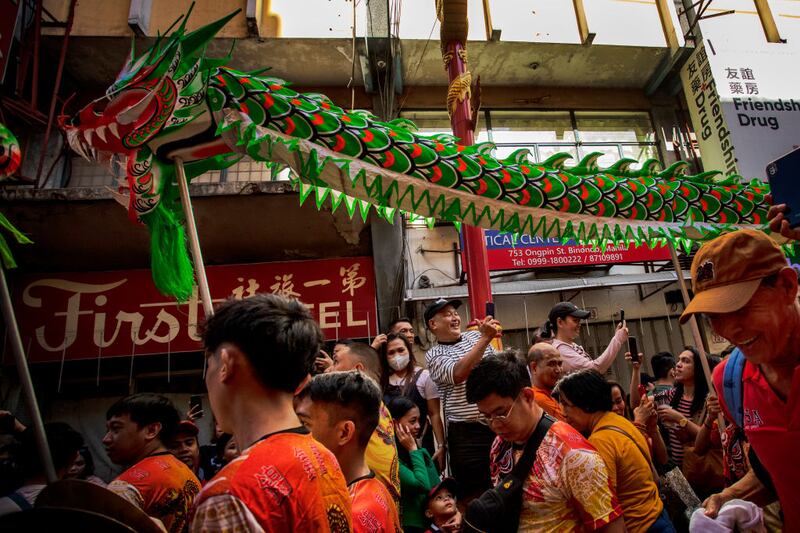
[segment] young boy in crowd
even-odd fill
[[[352,500],[353,528],[356,533],[390,533],[402,531],[397,508],[389,491],[367,464],[365,452],[370,439],[378,424],[381,401],[381,392],[378,386],[370,377],[358,371],[333,372],[315,376],[308,385],[308,397],[311,401],[310,415],[305,422],[310,425],[313,436],[335,455],[344,473]]]
[[[456,502],[457,484],[454,478],[445,478],[437,485],[430,490],[427,500],[425,514],[431,521],[430,527],[425,533],[434,533],[438,532],[453,533],[460,531],[461,529],[462,516],[457,507]]]
[[[173,436],[181,416],[170,400],[163,396],[146,392],[126,397],[118,401],[108,409],[106,417],[108,430],[102,441],[110,460],[116,464],[128,466],[127,470],[109,484],[107,488],[128,500],[150,516],[161,521],[169,533],[186,531],[189,510],[200,488],[200,482],[189,467],[169,452],[166,446]]]
[[[396,506],[400,506],[400,489],[399,462],[395,440],[394,426],[391,415],[382,400],[379,409],[379,421],[372,435],[366,450],[366,460],[369,467],[384,484],[391,494]],[[358,370],[363,372],[378,384],[384,383],[383,379],[389,376],[384,376],[378,353],[367,344],[351,342],[336,352],[331,370],[336,371]]]
[[[200,447],[198,442],[199,428],[195,423],[189,420],[182,420],[179,423],[173,436],[168,445],[169,451],[177,458],[189,467],[201,482],[208,481],[201,465],[201,458]]]
[[[321,331],[306,307],[299,302],[270,294],[224,302],[206,323],[203,334],[207,360],[206,382],[210,404],[221,430],[232,434],[242,453],[223,467],[198,495],[190,527],[191,532],[244,531],[284,531],[349,532],[351,525],[350,501],[344,477],[335,457],[310,435],[295,414],[292,403],[294,392],[310,371],[322,340]]]

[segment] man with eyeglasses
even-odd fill
[[[548,430],[539,446],[533,466],[522,487],[522,507],[518,531],[626,531],[621,508],[610,484],[607,468],[601,457],[586,439],[569,424],[557,420]],[[544,415],[544,411],[536,402],[525,362],[512,349],[485,358],[473,369],[466,383],[467,401],[477,404],[481,419],[497,436],[491,448],[490,457],[491,482],[495,485],[511,472]]]
[[[461,301],[440,298],[428,306],[424,313],[425,324],[438,341],[426,354],[426,361],[431,377],[436,384],[443,404],[447,438],[447,447],[451,474],[457,481],[460,489],[459,504],[463,506],[490,487],[488,455],[494,435],[488,428],[478,422],[479,414],[475,405],[468,402],[466,396],[466,381],[470,373],[483,357],[495,353],[489,344],[498,334],[499,322],[490,316],[480,321],[478,331],[461,332],[461,320],[457,310],[461,305]]]

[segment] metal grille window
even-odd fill
[[[476,142],[491,141],[497,146],[496,157],[502,159],[521,147],[530,150],[532,159],[542,161],[559,152],[566,152],[573,156],[575,163],[591,152],[599,152],[603,154],[598,160],[599,166],[607,166],[622,158],[631,158],[643,162],[649,158],[659,158],[656,135],[648,112],[581,111],[525,111],[485,110],[482,114]],[[423,134],[451,132],[449,118],[445,112],[431,111],[411,111],[401,114],[416,123]]]

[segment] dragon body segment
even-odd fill
[[[329,197],[335,209],[344,201],[352,215],[358,205],[364,217],[371,203],[388,219],[398,208],[419,215],[503,230],[597,243],[705,240],[733,227],[762,225],[766,220],[768,186],[756,180],[746,184],[734,178],[715,182],[716,171],[687,177],[688,164],[680,161],[662,170],[659,161],[648,160],[635,170],[630,167],[636,160],[624,159],[605,169],[597,166],[598,153],[589,154],[573,167],[564,166],[570,155],[558,154],[538,163],[531,160],[527,150],[518,150],[503,160],[495,158],[491,142],[462,147],[451,134],[421,135],[406,118],[383,122],[369,112],[339,108],[324,95],[295,92],[286,81],[257,72],[242,72],[224,66],[229,58],[207,59],[204,52],[205,46],[234,14],[187,34],[183,24],[138,58],[132,54],[106,96],[87,106],[74,117],[60,119],[72,147],[87,158],[106,152],[126,155],[130,216],[151,228],[154,280],[161,291],[182,298],[189,296],[193,279],[185,246],[173,160],[183,160],[188,180],[205,172],[230,166],[247,154],[253,159],[290,167],[297,176],[302,200],[315,193],[318,206]]]

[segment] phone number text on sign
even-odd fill
[[[504,234],[486,231],[487,251],[490,270],[502,270],[607,264],[669,260],[669,251],[665,246],[652,249],[646,246],[633,246],[626,247],[608,246],[604,252],[591,246],[572,243],[561,245],[558,240],[524,236],[516,242],[516,247],[513,241]]]

